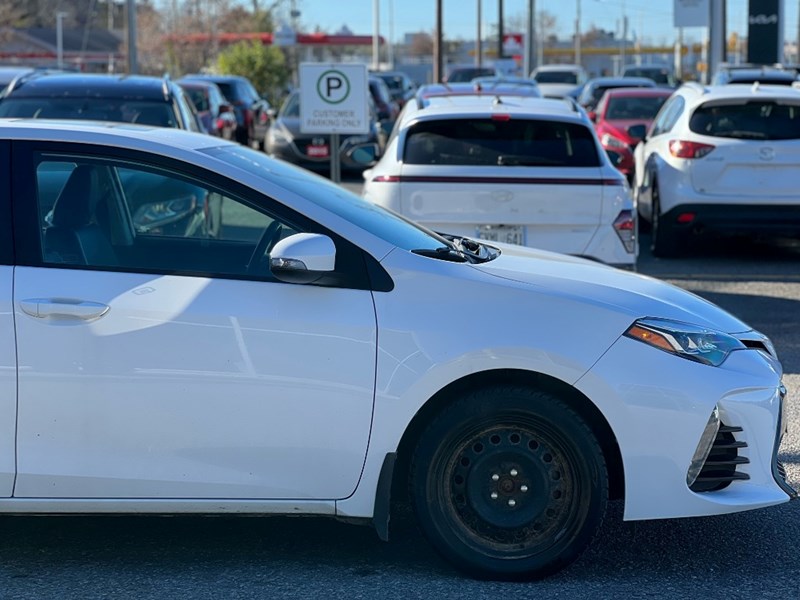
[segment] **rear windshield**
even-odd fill
[[[575,72],[559,71],[549,71],[545,72],[541,72],[536,74],[534,78],[538,83],[573,84],[577,84],[577,75]]]
[[[606,119],[614,120],[637,119],[644,119],[648,120],[653,119],[667,99],[667,96],[655,96],[651,97],[613,97],[609,98],[605,116]]]
[[[772,101],[759,100],[744,103],[703,105],[696,109],[691,118],[689,124],[691,131],[700,134],[710,136],[741,139],[770,140],[779,140],[800,139],[800,104],[782,104]]]
[[[93,120],[137,123],[165,127],[179,127],[178,122],[171,106],[165,102],[96,98],[6,98],[0,104],[0,118],[31,118]]]
[[[593,132],[581,124],[513,118],[509,120],[475,119],[454,119],[422,122],[413,126],[407,135],[403,162],[409,164],[507,166],[596,167],[601,165]]]
[[[669,71],[666,69],[640,68],[627,68],[624,73],[624,76],[629,77],[641,77],[648,78],[659,84],[669,85],[672,83]]]

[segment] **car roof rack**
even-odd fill
[[[50,73],[56,73],[62,71],[48,68],[37,68],[32,71],[19,75],[12,80],[1,93],[0,97],[4,97],[6,96],[26,83],[31,80]]]

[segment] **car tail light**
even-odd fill
[[[503,122],[512,120],[511,119],[511,115],[507,113],[498,113],[496,114],[492,114],[491,119],[491,120],[495,121],[499,121]]]
[[[672,156],[677,158],[692,159],[698,159],[703,157],[710,153],[716,147],[712,145],[684,140],[671,140],[669,143],[669,150]]]
[[[676,219],[676,222],[680,224],[687,224],[693,222],[696,216],[696,214],[692,212],[685,212],[679,214]]]
[[[636,239],[635,232],[635,223],[632,210],[622,210],[614,221],[613,226],[625,249],[629,253],[635,253],[635,243]]]
[[[380,175],[373,178],[371,182],[400,182],[400,176],[396,175]]]

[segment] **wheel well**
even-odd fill
[[[602,449],[606,461],[609,477],[609,492],[612,499],[622,498],[624,494],[624,471],[619,447],[614,433],[600,410],[581,392],[563,381],[540,373],[516,370],[496,370],[476,373],[453,382],[438,392],[421,407],[406,429],[398,447],[397,462],[394,472],[392,494],[394,498],[405,499],[409,496],[407,487],[411,456],[422,432],[427,425],[443,408],[465,391],[497,384],[511,384],[522,385],[544,390],[557,395],[582,417],[595,434]]]

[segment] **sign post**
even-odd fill
[[[305,133],[330,135],[330,146],[328,150],[331,163],[331,179],[338,184],[341,180],[340,145],[339,134],[367,134],[370,130],[367,78],[367,66],[363,64],[336,64],[302,63],[300,67],[300,132]],[[316,156],[323,156],[324,138],[320,138],[321,144],[316,143],[309,146],[309,152],[313,147]]]

